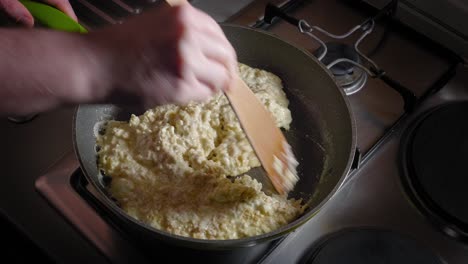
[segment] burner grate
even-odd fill
[[[285,13],[284,9],[276,6],[272,4],[268,4],[265,9],[265,14],[262,23],[258,23],[254,26],[265,28],[265,24],[272,24],[275,20],[279,18],[298,28],[300,32],[307,35],[320,44],[320,50],[316,51],[316,58],[320,61],[330,70],[335,66],[339,64],[350,64],[363,71],[372,78],[379,78],[400,94],[404,101],[404,108],[406,112],[411,112],[416,105],[417,99],[413,92],[392,78],[370,58],[360,51],[359,46],[364,39],[372,32],[376,21],[386,15],[393,15],[394,11],[396,7],[397,1],[391,1],[388,5],[381,10],[374,16],[367,19],[359,25],[353,27],[346,33],[339,35],[331,33],[320,27],[311,25],[306,21],[292,17]],[[328,63],[323,60],[326,56],[328,52],[327,44],[314,33],[318,32],[326,36],[336,40],[343,40],[353,35],[357,32],[361,32],[360,36],[354,44],[354,52],[358,54],[360,59],[364,62],[357,62],[345,56],[334,60]],[[364,86],[362,78],[355,78],[355,82],[351,87],[344,85],[341,85],[348,95],[355,93]]]

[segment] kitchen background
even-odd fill
[[[425,111],[446,103],[466,100],[468,93],[468,70],[463,59],[468,53],[467,4],[462,1],[355,1],[350,0],[268,1],[233,1],[193,0],[192,4],[209,13],[218,21],[250,26],[268,31],[313,53],[319,48],[319,44],[296,27],[280,19],[264,19],[267,3],[271,3],[285,13],[336,34],[342,34],[373,17],[375,22],[373,30],[358,46],[385,74],[377,77],[369,76],[355,68],[353,78],[346,88],[352,87],[353,94],[348,96],[357,126],[358,161],[343,187],[308,224],[258,253],[231,257],[224,262],[300,263],[320,263],[320,248],[330,245],[333,237],[347,237],[347,245],[352,245],[353,234],[358,234],[359,239],[376,237],[391,244],[397,240],[412,241],[404,244],[437,263],[468,263],[467,220],[453,221],[425,207],[405,185],[405,175],[400,155],[405,134]],[[72,145],[72,126],[73,108],[64,108],[32,117],[0,118],[1,157],[3,168],[0,189],[0,205],[2,237],[8,246],[6,252],[19,259],[31,256],[67,263],[127,262],[127,257],[139,254],[141,247],[120,238],[118,232],[98,216],[102,213],[85,206],[90,202],[70,184],[79,172]],[[70,0],[80,20],[90,30],[106,25],[118,23],[129,16],[137,15],[162,1],[128,0]],[[468,160],[461,154],[468,146],[465,139],[459,138],[460,149],[453,147],[446,153],[455,157],[454,162],[465,164]],[[340,41],[352,45],[368,27]],[[46,191],[34,188],[41,179],[48,184]],[[462,212],[465,207],[468,195],[459,194]],[[2,16],[2,25],[16,26]],[[407,263],[415,263],[409,253],[405,256]],[[459,177],[467,173],[454,171],[451,176]],[[333,40],[325,34],[318,34],[325,41]],[[80,208],[82,214],[73,214],[73,208]],[[102,244],[103,236],[109,243]],[[457,119],[463,129],[462,120]],[[379,14],[378,9],[386,11]]]

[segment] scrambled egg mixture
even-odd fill
[[[98,153],[100,169],[108,176],[112,177],[110,192],[123,210],[133,217],[154,227],[178,235],[203,239],[234,239],[258,235],[273,231],[297,218],[304,210],[300,200],[288,199],[284,196],[276,195],[269,196],[262,192],[262,185],[248,175],[239,176],[233,181],[226,176],[242,175],[260,164],[242,129],[226,97],[219,93],[206,103],[191,103],[185,106],[167,105],[156,107],[139,116],[133,115],[128,122],[111,121],[107,123],[105,133],[96,140],[101,149]],[[239,69],[241,77],[273,115],[278,126],[287,129],[292,120],[286,96],[282,89],[281,80],[274,74],[240,64]]]

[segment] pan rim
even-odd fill
[[[263,34],[273,38],[304,54],[308,58],[315,62],[330,78],[336,88],[340,93],[349,117],[351,132],[348,159],[346,165],[341,173],[341,177],[334,187],[324,199],[313,208],[293,221],[273,231],[255,236],[235,239],[219,240],[200,239],[173,234],[153,227],[132,217],[115,204],[102,189],[99,183],[95,182],[95,179],[91,177],[80,154],[79,145],[77,141],[77,124],[79,112],[83,105],[77,105],[73,118],[73,148],[80,164],[80,168],[88,181],[95,188],[111,210],[126,221],[136,225],[138,228],[142,228],[155,234],[161,236],[161,240],[167,242],[192,248],[215,249],[221,249],[247,247],[280,238],[306,223],[321,210],[321,209],[337,192],[341,188],[350,172],[356,149],[356,122],[348,99],[343,90],[339,88],[334,79],[333,75],[327,70],[325,66],[316,59],[310,52],[287,41],[280,38],[272,33],[261,30],[239,25],[228,23],[220,23],[222,28],[240,28],[244,30],[254,31],[259,34]]]

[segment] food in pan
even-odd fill
[[[133,115],[128,122],[111,121],[106,124],[105,132],[97,138],[97,143],[100,147],[98,160],[99,168],[112,179],[109,189],[121,208],[131,216],[157,229],[177,235],[202,239],[235,239],[259,235],[273,231],[296,219],[304,210],[301,200],[291,199],[277,194],[267,195],[262,191],[262,185],[250,176],[243,174],[253,168],[261,165],[241,128],[236,116],[224,94],[218,94],[205,103],[191,103],[185,106],[169,105],[160,106],[149,110],[140,116]],[[288,130],[292,120],[289,103],[283,90],[280,78],[269,72],[240,64],[239,69],[240,75],[255,94],[273,115],[278,126]]]

